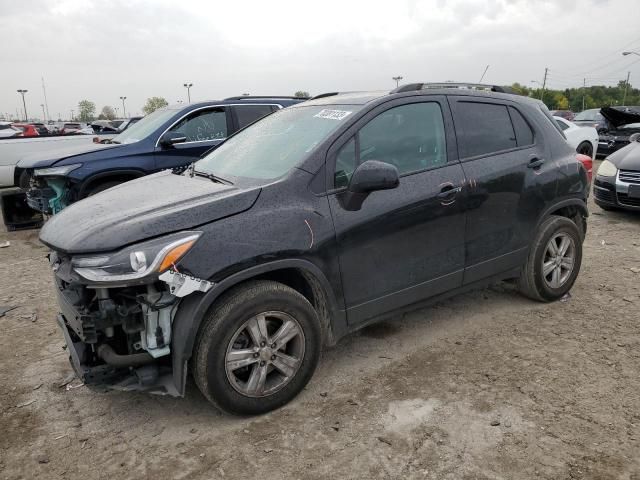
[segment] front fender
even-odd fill
[[[202,322],[210,308],[221,295],[237,284],[266,273],[288,268],[295,268],[313,277],[320,285],[325,296],[328,306],[331,330],[335,339],[339,338],[348,332],[345,312],[339,308],[333,289],[321,269],[308,260],[298,259],[283,259],[255,266],[232,275],[217,283],[207,293],[194,293],[186,297],[182,301],[173,321],[172,332],[172,355],[173,375],[176,388],[180,394],[184,396],[188,366]]]

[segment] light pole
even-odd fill
[[[22,96],[25,117],[25,122],[29,121],[28,120],[28,117],[26,107],[25,94],[29,91],[25,89],[19,89],[16,91],[22,95]]]
[[[71,121],[75,120],[74,119],[74,110],[72,110],[74,109],[70,110],[71,114]]]
[[[46,119],[45,107],[44,104],[39,105],[42,107],[43,113],[43,123],[46,123],[47,120]]]
[[[191,83],[183,83],[184,87],[187,89],[188,97],[188,103],[190,103],[190,88],[194,85]]]
[[[126,117],[125,99],[128,97],[124,96],[123,96],[118,97],[122,100],[123,108],[123,115],[126,119],[127,115]]]
[[[396,82],[396,87],[397,89],[399,85],[399,81],[403,79],[403,77],[401,76],[395,76],[391,78]]]

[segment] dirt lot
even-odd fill
[[[184,400],[118,392],[97,394],[76,382],[60,387],[70,370],[54,320],[56,309],[44,248],[38,244],[36,232],[0,233],[0,243],[10,239],[11,247],[0,249],[0,305],[19,306],[0,320],[0,479],[62,478],[103,479],[176,478],[202,479],[259,477],[263,479],[378,478],[477,479],[640,479],[640,274],[630,270],[640,268],[640,215],[604,212],[593,204],[582,269],[569,301],[543,305],[521,298],[508,284],[473,292],[364,330],[327,351],[311,384],[293,403],[271,414],[254,418],[233,418],[214,411],[192,384]]]

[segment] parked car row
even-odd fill
[[[162,170],[185,167],[207,151],[214,148],[235,132],[258,119],[277,110],[303,101],[303,99],[288,97],[253,97],[241,96],[219,101],[202,102],[169,107],[153,112],[119,134],[103,143],[44,152],[24,158],[18,163],[15,174],[23,188],[27,191],[27,202],[32,208],[47,214],[55,214],[70,204],[127,181]]]
[[[501,87],[449,84],[407,84],[389,92],[328,93],[303,102],[282,97],[240,98],[169,108],[155,112],[106,144],[84,151],[61,154],[23,164],[34,205],[53,212],[83,197],[54,216],[43,227],[40,238],[48,247],[60,309],[58,319],[74,370],[85,384],[182,396],[190,373],[205,397],[225,411],[241,414],[257,414],[278,408],[296,396],[311,379],[323,346],[394,313],[499,280],[513,279],[523,294],[538,301],[558,300],[570,290],[579,272],[587,219],[588,171],[554,119],[541,101],[506,93]],[[158,172],[124,183],[132,171],[135,176]],[[107,190],[108,181],[122,183]]]

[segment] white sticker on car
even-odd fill
[[[336,120],[342,120],[352,113],[351,111],[336,110],[328,109],[324,109],[313,116],[315,117]]]

